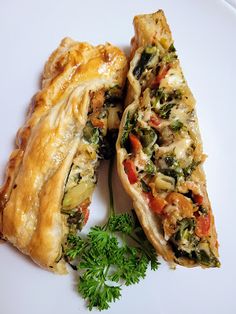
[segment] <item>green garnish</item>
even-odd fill
[[[164,158],[163,156],[166,166],[163,166],[165,167],[159,169],[160,172],[167,176],[173,177],[175,180],[175,182],[177,182],[179,178],[183,176],[183,170],[180,166],[179,163],[174,154],[169,154],[171,155],[166,155]]]
[[[94,144],[98,144],[99,140],[99,132],[98,128],[93,127],[92,123],[91,122],[87,122],[87,123],[83,130],[83,135],[84,139],[90,143]]]
[[[177,104],[173,103],[166,103],[164,104],[163,104],[159,110],[159,116],[164,119],[168,119],[170,115],[171,111],[171,109]]]
[[[162,61],[162,62],[167,63],[171,63],[175,60],[177,59],[176,49],[175,48],[173,44],[171,44],[166,54],[163,56]]]
[[[164,157],[165,163],[166,163],[168,167],[174,166],[178,166],[178,163],[176,159],[173,155],[168,155]]]
[[[207,252],[206,250],[199,249],[201,250],[196,250],[195,255],[196,253],[196,260],[202,264],[203,265],[210,267],[220,267],[220,263],[218,259],[214,256],[213,252],[210,250],[209,245],[207,242],[208,248]]]
[[[183,123],[182,122],[178,120],[173,120],[175,121],[171,122],[170,127],[174,132],[178,132],[183,126]]]
[[[182,170],[179,166],[179,168],[173,169],[170,168],[160,169],[160,172],[167,176],[173,177],[175,180],[175,182],[177,182],[179,177],[182,175]]]
[[[156,168],[154,164],[151,160],[149,160],[144,169],[145,173],[152,175],[153,174],[156,172]]]
[[[176,52],[176,50],[173,43],[169,46],[168,51],[169,52]]]
[[[192,218],[185,218],[180,221],[179,222],[178,230],[174,236],[175,241],[179,242],[179,244],[185,245],[188,244],[188,250],[191,245],[192,249],[194,247],[199,243],[199,239],[194,235],[195,227],[195,220]]]
[[[143,231],[138,223],[137,219],[134,215],[126,213],[122,214],[116,214],[114,206],[112,186],[112,162],[111,160],[109,169],[108,184],[110,197],[109,216],[105,225],[92,227],[87,236],[83,238],[77,235],[69,234],[65,248],[65,258],[71,264],[75,259],[77,262],[77,266],[72,265],[73,268],[76,267],[79,275],[78,291],[87,302],[88,307],[91,311],[94,307],[100,310],[109,309],[110,303],[120,299],[122,283],[126,286],[137,283],[146,275],[147,268],[150,262],[152,271],[158,268],[157,256],[154,249],[146,238]],[[132,240],[135,245],[130,245],[128,240]]]

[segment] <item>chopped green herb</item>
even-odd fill
[[[83,130],[83,135],[84,139],[90,143],[94,144],[98,144],[99,140],[99,132],[98,128],[93,127],[91,123],[92,122],[87,122],[87,123]]]
[[[176,52],[176,50],[173,43],[169,46],[168,52]]]
[[[178,229],[174,236],[175,240],[181,242],[181,243],[187,241],[192,243],[193,241],[195,244],[195,239],[192,238],[193,234],[194,236],[195,224],[195,220],[192,218],[185,218],[178,222]],[[198,239],[197,244],[199,241]],[[192,245],[195,246],[195,245],[196,244]]]
[[[152,175],[153,174],[156,172],[156,168],[154,164],[151,160],[149,160],[145,167],[145,170],[144,168],[145,173]]]
[[[220,263],[219,261],[214,255],[210,249],[209,248],[207,253],[205,250],[200,249],[195,251],[196,256],[196,260],[202,264],[203,265],[210,267],[220,267]]]
[[[164,119],[168,119],[170,115],[171,111],[171,109],[177,104],[173,103],[166,103],[164,104],[163,104],[159,110],[159,116]]]
[[[170,127],[174,132],[178,132],[183,126],[183,123],[182,122],[178,120],[173,120],[175,121],[171,122]]]
[[[168,95],[164,90],[163,88],[159,88],[156,92],[156,96],[157,100],[159,100],[162,105],[165,101],[166,102]]]
[[[182,175],[182,170],[181,168],[171,169],[165,168],[167,169],[161,169],[160,172],[167,176],[173,177],[175,180],[175,182],[177,182],[179,177]]]
[[[164,63],[172,63],[175,59],[176,61],[177,57],[176,50],[169,51],[168,49],[168,52],[163,56],[162,61]]]
[[[182,91],[179,89],[174,90],[171,94],[172,98],[176,100],[181,100],[182,98]]]
[[[185,218],[178,222],[177,232],[173,236],[170,240],[172,244],[173,244],[175,248],[175,252],[177,257],[185,257],[192,258],[191,256],[191,252],[194,251],[199,243],[200,239],[195,235],[195,219],[193,218]]]
[[[175,157],[171,155],[166,156],[164,158],[165,162],[169,168],[170,167],[173,166],[177,164],[177,161]]]

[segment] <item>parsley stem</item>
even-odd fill
[[[107,278],[107,275],[110,268],[110,265],[108,265],[105,270],[103,274],[104,282],[104,284]]]
[[[146,255],[150,258],[151,258],[151,257],[148,250],[143,243],[136,238],[136,237],[131,234],[128,234],[129,237],[138,244],[142,247]]]
[[[112,174],[114,162],[114,158],[115,157],[111,158],[109,165],[108,176],[108,180],[109,196],[109,216],[115,215],[114,202],[113,194],[112,179]]]

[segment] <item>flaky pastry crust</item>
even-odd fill
[[[128,73],[128,91],[126,97],[126,108],[123,114],[118,138],[116,146],[117,150],[117,165],[119,176],[126,191],[132,199],[135,210],[141,224],[148,238],[160,255],[173,266],[177,263],[188,267],[197,266],[198,264],[187,258],[176,258],[174,254],[173,249],[167,242],[163,234],[163,230],[157,215],[150,210],[147,199],[140,192],[136,187],[130,183],[124,168],[124,162],[128,157],[127,151],[121,144],[123,132],[129,114],[133,114],[140,106],[142,100],[141,88],[139,82],[135,77],[133,72],[140,58],[141,53],[146,46],[159,45],[161,44],[166,47],[170,47],[173,42],[172,36],[163,11],[159,10],[158,12],[151,14],[139,15],[134,18],[134,23],[135,35],[131,41],[131,56],[130,69]],[[207,193],[205,174],[200,164],[194,172],[193,179],[201,188],[204,200],[204,205],[207,209],[211,218],[210,236],[209,237],[210,247],[215,256],[218,256],[218,245],[213,214]],[[198,128],[198,123],[196,118],[195,129],[196,144],[195,158],[204,160],[205,156],[202,151],[202,144],[200,134]],[[189,110],[194,110],[195,106],[195,100],[187,84],[184,92],[188,99]],[[180,72],[182,72],[178,59],[176,63]]]
[[[108,88],[116,85],[123,86],[126,73],[126,57],[119,49],[109,44],[101,45],[94,47],[86,43],[80,43],[66,37],[52,54],[45,65],[42,82],[42,88],[35,96],[30,107],[25,124],[19,130],[16,137],[16,148],[11,154],[6,171],[5,181],[0,191],[0,230],[2,237],[10,242],[25,254],[29,255],[40,266],[58,273],[66,273],[65,260],[60,259],[63,241],[67,232],[65,217],[61,213],[61,204],[66,180],[74,156],[81,138],[82,131],[87,119],[89,100],[89,92],[104,88]]]

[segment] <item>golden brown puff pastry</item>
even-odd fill
[[[40,266],[58,273],[66,273],[65,261],[61,257],[62,244],[68,232],[68,215],[61,213],[62,207],[66,210],[71,209],[71,200],[67,197],[64,201],[65,195],[65,186],[67,186],[67,191],[74,187],[68,175],[75,168],[81,170],[81,164],[77,166],[84,154],[95,154],[90,152],[90,141],[82,140],[83,131],[88,119],[88,114],[91,110],[97,112],[93,117],[98,125],[95,131],[99,132],[104,129],[97,117],[99,110],[103,107],[105,99],[104,93],[119,86],[118,93],[121,93],[126,75],[126,57],[119,49],[109,44],[94,47],[86,43],[78,43],[69,38],[65,38],[57,49],[53,52],[45,66],[42,81],[42,90],[37,93],[29,110],[25,124],[17,133],[16,142],[17,147],[11,154],[6,171],[5,182],[0,191],[0,230],[2,237],[10,242],[25,254],[29,255]],[[87,193],[87,198],[80,207],[83,209],[90,202],[92,190],[91,186]],[[77,171],[77,182],[82,179]],[[85,181],[84,188],[88,188]]]
[[[205,175],[202,166],[205,156],[202,151],[202,147],[195,107],[195,101],[183,75],[173,42],[170,30],[162,10],[152,14],[136,16],[134,20],[135,36],[132,41],[130,69],[128,73],[128,93],[126,99],[126,107],[122,119],[117,144],[117,163],[119,175],[126,190],[132,199],[137,215],[148,238],[158,252],[169,262],[174,265],[176,263],[189,267],[199,265],[203,267],[219,267],[217,238],[211,206],[207,195]]]

